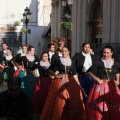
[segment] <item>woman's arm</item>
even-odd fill
[[[59,74],[59,71],[56,71],[55,73],[51,70],[49,70],[49,76],[51,79],[58,78],[62,78],[64,76],[61,74]]]
[[[76,81],[80,87],[85,97],[87,97],[87,95],[84,90],[80,84],[78,77],[78,75],[73,75],[73,77]]]
[[[120,81],[120,74],[118,74],[120,73],[116,74],[116,82],[115,80],[116,85],[119,85]]]
[[[88,75],[93,79],[100,84],[104,81],[102,80],[96,76],[91,72],[88,72],[87,75]]]
[[[24,67],[23,69],[20,65],[19,66],[17,62],[12,61],[11,63],[22,71],[24,72],[25,71]]]
[[[73,77],[80,86],[80,83],[77,75],[73,75]]]

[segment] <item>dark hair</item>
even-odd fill
[[[50,43],[47,45],[48,51],[50,49],[52,45],[56,46],[52,43]]]
[[[22,49],[24,47],[28,47],[26,45],[22,45]]]
[[[49,60],[49,55],[47,51],[44,52],[43,51],[40,57],[40,60],[42,60],[42,56],[45,54],[48,54],[48,62]]]
[[[16,76],[11,76],[13,77],[9,77],[8,80],[7,84],[11,84],[13,80],[17,81],[19,89],[20,87],[21,89],[21,78]]]
[[[5,44],[7,46],[9,46],[5,43],[2,43],[2,45]]]
[[[69,47],[65,46],[61,49],[66,48],[70,53],[70,51]]]
[[[113,52],[113,48],[109,45],[106,45],[103,49],[103,50],[107,48],[111,50],[111,52]]]
[[[32,48],[35,48],[33,46],[29,46],[27,50],[30,51],[31,51]]]
[[[84,42],[82,45],[82,49],[85,45],[89,44],[91,49],[91,44],[88,42]]]
[[[10,50],[12,52],[11,48],[7,48],[7,50]]]

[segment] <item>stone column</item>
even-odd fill
[[[118,17],[117,15],[118,19],[117,17],[118,20],[117,29],[118,27],[117,32],[117,40],[115,41],[120,43],[120,0],[118,0],[117,3],[118,13]],[[119,52],[120,52],[120,51],[119,50]]]
[[[55,5],[56,4],[52,3],[52,8],[51,21],[51,40],[54,36],[54,30],[55,32],[54,28],[54,24],[55,20],[54,21],[55,13]]]
[[[117,39],[116,41],[117,30],[118,26],[117,28],[118,22],[117,20],[118,16],[118,11],[117,0],[111,0],[111,11],[110,9],[111,13],[110,23],[111,21],[110,25],[111,23],[110,27],[111,27],[110,31],[111,29],[110,33],[111,37],[110,35],[110,42],[112,43],[116,43]]]
[[[81,28],[80,24],[81,20],[81,13],[80,15],[81,11],[81,7],[82,7],[80,3],[82,1],[78,0],[77,0],[77,4],[76,8],[77,8],[76,21],[77,22],[76,29],[76,36],[77,42],[76,40],[77,51],[75,52],[80,52],[81,40],[81,33],[80,35]]]
[[[71,48],[72,49],[71,52],[71,56],[73,56],[77,50],[77,46],[76,48],[77,42],[77,33],[76,35],[77,31],[77,28],[76,30],[77,26],[77,19],[76,21],[77,16],[76,18],[77,14],[78,11],[76,7],[77,5],[77,0],[74,0],[74,2],[72,8],[72,21],[74,25],[73,32],[72,30],[72,35]]]
[[[110,42],[110,38],[111,28],[111,23],[110,25],[111,21],[111,15],[110,17],[111,13],[110,14],[111,10],[111,0],[103,0],[103,43],[105,43]]]

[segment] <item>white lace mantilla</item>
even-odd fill
[[[65,58],[64,57],[60,57],[60,59],[63,65],[67,66],[71,66],[72,62],[69,56]]]
[[[109,58],[107,61],[103,56],[101,59],[103,62],[105,67],[108,68],[112,68],[114,62],[112,58]]]

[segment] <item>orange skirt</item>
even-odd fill
[[[65,82],[62,86],[62,79],[54,79],[50,88],[47,98],[46,102],[41,115],[40,116],[40,120],[82,120],[83,118],[84,111],[85,109],[82,94],[80,87],[77,83],[73,78],[72,76],[68,75],[65,80]]]

